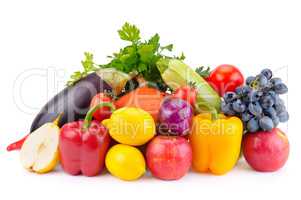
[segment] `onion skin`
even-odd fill
[[[169,134],[183,136],[188,134],[190,130],[192,123],[193,114],[193,110],[190,104],[187,102],[181,99],[177,98],[168,98],[163,101],[163,102],[160,108],[159,112],[160,130],[164,132],[168,132]]]

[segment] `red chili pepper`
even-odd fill
[[[9,151],[20,150],[24,142],[29,135],[28,133],[26,136],[19,140],[15,142],[8,145],[7,147],[7,151]]]
[[[105,157],[108,147],[109,149],[110,137],[108,131],[102,124],[95,120],[91,121],[93,115],[95,111],[104,106],[109,107],[113,110],[115,109],[112,103],[106,102],[105,104],[104,102],[95,106],[89,110],[84,120],[77,121],[68,123],[64,125],[61,129],[59,145],[60,159],[62,166],[63,170],[71,175],[75,175],[82,174],[86,176],[94,176],[100,173],[103,168],[104,164]]]

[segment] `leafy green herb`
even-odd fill
[[[138,41],[140,38],[140,30],[134,25],[130,25],[127,21],[123,26],[121,30],[118,30],[119,35],[122,40],[129,41],[134,43]]]
[[[209,77],[210,73],[210,67],[207,67],[206,70],[204,66],[200,66],[202,67],[197,67],[195,71],[202,77],[205,78]]]
[[[163,53],[167,51],[171,52],[173,49],[173,45],[171,44],[164,46],[160,46],[160,36],[157,34],[153,35],[149,40],[142,40],[140,34],[140,30],[134,25],[130,24],[126,22],[118,32],[120,39],[130,43],[129,44],[115,53],[107,57],[111,59],[109,63],[102,65],[96,65],[93,61],[93,55],[89,53],[85,53],[86,58],[82,63],[84,70],[83,72],[75,72],[71,77],[71,81],[68,82],[68,86],[73,84],[88,74],[97,70],[101,68],[115,68],[123,72],[128,73],[134,72],[142,75],[145,80],[155,83],[159,88],[163,89],[167,87],[162,79],[159,71],[156,66],[156,62],[161,58],[175,58],[183,60],[185,57],[183,53],[177,57],[176,56],[172,57],[166,55]]]
[[[173,49],[173,45],[171,44],[164,46],[160,46],[160,36],[157,34],[153,35],[149,40],[142,41],[141,38],[139,29],[134,25],[130,25],[129,23],[125,23],[121,29],[118,32],[121,39],[130,42],[130,44],[122,49],[117,53],[115,53],[111,56],[112,60],[107,64],[101,67],[112,67],[117,69],[126,73],[137,72],[143,76],[146,80],[155,83],[160,88],[164,87],[164,83],[158,70],[156,66],[156,62],[161,58],[172,58],[163,54],[167,51],[171,52]],[[186,57],[182,54],[179,58],[183,59]]]
[[[67,84],[69,86],[73,85],[80,80],[86,76],[90,73],[96,71],[98,68],[95,64],[93,60],[93,54],[89,53],[90,52],[85,52],[84,55],[85,55],[85,59],[81,61],[81,63],[83,67],[84,71],[83,72],[77,71],[72,74],[70,78],[71,80],[68,81]]]

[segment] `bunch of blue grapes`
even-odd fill
[[[222,105],[222,112],[227,115],[240,117],[243,122],[244,126],[244,130],[248,132],[256,132],[261,130],[268,131],[276,127],[281,122],[285,122],[289,120],[289,115],[286,109],[284,102],[279,96],[288,92],[287,84],[284,84],[280,78],[274,78],[271,69],[264,69],[257,76],[253,76],[247,77],[245,85],[236,88],[235,92],[228,92],[224,94]]]

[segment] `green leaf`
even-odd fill
[[[121,63],[123,63],[124,64],[126,68],[128,68],[127,72],[130,72],[132,69],[131,65],[132,66],[134,67],[139,61],[139,59],[137,55],[138,54],[125,54],[121,56],[120,59]]]
[[[82,61],[81,62],[85,72],[89,72],[94,69],[94,64],[93,57],[94,57],[92,53],[86,52],[83,54],[85,55],[85,59]]]
[[[205,78],[209,77],[210,73],[210,67],[207,67],[206,70],[204,66],[200,66],[202,67],[197,67],[195,71],[197,72],[195,73],[198,73],[201,77]]]
[[[144,63],[148,64],[151,63],[152,59],[154,55],[154,46],[147,44],[143,44],[141,45],[140,45],[138,49],[138,53],[140,57],[140,60]]]
[[[157,51],[160,46],[159,42],[160,38],[160,37],[157,33],[149,39],[148,44],[153,46],[154,50]]]
[[[119,59],[116,59],[112,60],[109,64],[105,65],[108,67],[112,67],[117,69],[117,70],[126,72],[124,64],[122,63],[121,62]]]
[[[84,77],[88,75],[89,73],[93,72],[98,69],[97,68],[94,63],[93,58],[93,54],[88,52],[86,52],[84,53],[85,59],[81,61],[81,63],[83,67],[83,72],[77,71],[73,73],[70,77],[70,79],[67,83],[68,87],[69,86],[73,85]]]
[[[161,48],[162,52],[164,50],[172,51],[173,47],[173,44],[169,44],[169,45],[162,47]]]
[[[122,26],[122,29],[120,30],[118,30],[119,35],[122,40],[129,41],[134,43],[138,41],[140,38],[140,30],[134,25],[132,25],[127,22]]]
[[[147,70],[147,65],[143,63],[139,63],[138,68],[138,72],[140,73]]]

